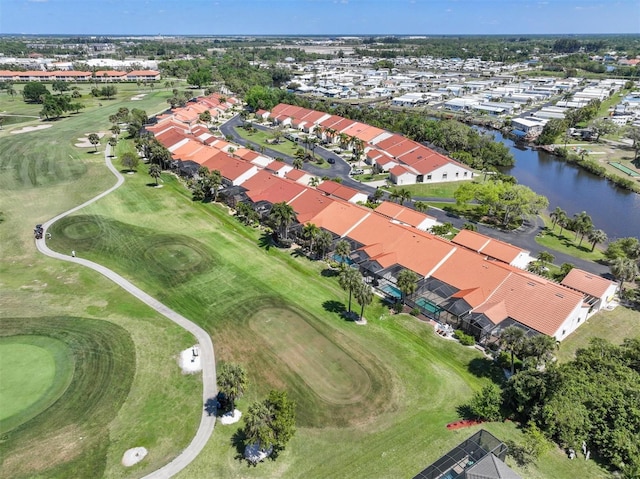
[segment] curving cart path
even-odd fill
[[[101,265],[88,260],[59,253],[48,248],[45,241],[47,229],[58,220],[79,210],[111,193],[123,184],[124,178],[113,165],[110,158],[110,146],[107,145],[105,151],[105,161],[108,168],[117,178],[116,184],[107,190],[82,204],[56,216],[43,224],[43,238],[35,241],[38,250],[49,257],[82,265],[97,271],[158,312],[194,335],[199,345],[202,365],[203,393],[203,411],[199,427],[195,436],[189,445],[172,461],[161,468],[147,475],[143,479],[164,479],[172,477],[192,462],[205,446],[213,431],[215,423],[215,415],[208,413],[205,409],[204,405],[217,394],[216,375],[213,343],[209,334],[197,325],[158,301],[115,272]]]

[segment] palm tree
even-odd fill
[[[275,438],[273,430],[271,426],[272,420],[272,412],[265,402],[261,401],[257,401],[250,406],[245,417],[245,424],[244,433],[248,444],[258,444],[261,450],[268,450],[275,442]]]
[[[323,259],[325,257],[331,246],[333,238],[330,232],[325,230],[321,230],[318,234],[316,238],[315,244],[317,251]]]
[[[352,295],[354,291],[358,288],[362,282],[362,276],[360,272],[356,269],[352,268],[348,268],[343,270],[340,274],[339,279],[339,284],[344,290],[349,292],[348,312],[351,313]]]
[[[212,170],[208,176],[208,185],[212,191],[213,195],[213,202],[217,202],[218,192],[222,183],[222,178],[220,170]]]
[[[511,374],[513,375],[515,371],[515,354],[520,352],[525,340],[525,335],[524,330],[516,326],[510,326],[505,328],[500,335],[500,342],[501,346],[511,353]]]
[[[542,251],[537,254],[537,259],[541,264],[544,270],[548,264],[554,263],[553,262],[555,258],[554,255],[547,251]]]
[[[117,145],[117,138],[114,136],[113,136],[108,140],[108,144],[112,149],[116,147]],[[114,156],[113,153],[109,156]]]
[[[116,124],[114,124],[110,129],[110,130],[115,137],[117,138],[121,131],[120,127]]]
[[[320,229],[316,225],[312,223],[307,223],[303,228],[302,233],[302,237],[309,242],[309,251],[312,252],[314,251],[314,242],[316,238],[320,232]]]
[[[400,204],[403,205],[405,201],[411,201],[412,196],[410,191],[405,188],[401,188],[398,193],[399,194]]]
[[[536,362],[536,366],[542,366],[553,358],[553,352],[557,349],[558,343],[554,338],[543,334],[538,334],[525,341],[524,348],[527,356],[535,358]]]
[[[358,288],[354,292],[355,299],[361,306],[361,311],[359,317],[360,321],[364,320],[363,319],[363,315],[365,307],[370,304],[373,300],[373,292],[370,286],[366,283],[362,282]]]
[[[312,177],[311,177],[308,183],[308,185],[312,187],[316,187],[320,184],[320,180],[318,177],[314,176]]]
[[[610,267],[611,273],[619,280],[620,284],[619,288],[620,290],[620,294],[622,294],[624,290],[624,282],[633,281],[639,273],[638,265],[635,259],[620,257],[614,260]]]
[[[95,133],[90,133],[88,137],[88,141],[95,147],[95,151],[97,152],[97,147],[100,142],[100,137]]]
[[[549,215],[552,220],[552,229],[555,229],[555,225],[557,224],[561,224],[561,220],[567,218],[567,214],[566,213],[562,208],[558,207],[556,207]]]
[[[398,189],[393,189],[389,195],[389,199],[393,202],[397,201],[399,200],[401,196]]]
[[[283,237],[286,239],[288,238],[288,229],[290,225],[296,218],[295,212],[292,207],[285,202],[280,202],[273,205],[270,215],[270,218],[281,231]]]
[[[156,180],[155,181],[156,186],[158,186],[158,179],[160,178],[161,174],[161,168],[156,164],[151,164],[149,170],[149,175]]]
[[[303,166],[303,160],[299,158],[295,158],[292,164],[295,169],[301,169]]]
[[[420,201],[416,201],[414,204],[415,209],[420,212],[424,212],[428,210],[429,206],[426,202]]]
[[[403,269],[397,276],[397,285],[400,290],[402,294],[402,300],[404,301],[406,297],[415,292],[417,288],[417,281],[419,280],[419,276],[411,270],[407,269]]]
[[[579,233],[580,235],[580,239],[579,246],[580,246],[584,237],[593,227],[593,223],[591,217],[584,211],[574,216],[574,227],[576,235],[575,239],[577,239]]]
[[[465,222],[462,228],[466,230],[473,231],[477,231],[477,226],[473,223],[469,222]]]
[[[346,240],[342,239],[336,245],[335,252],[341,259],[340,266],[343,270],[346,263],[346,261],[349,256],[351,252],[351,247],[350,243]]]
[[[588,239],[592,244],[592,252],[594,251],[596,244],[607,242],[608,238],[606,234],[603,230],[599,229],[592,229],[588,234]]]
[[[217,383],[219,390],[225,394],[229,401],[229,410],[232,411],[235,409],[235,401],[243,395],[247,385],[247,374],[244,368],[240,365],[232,363],[225,363],[218,369]]]

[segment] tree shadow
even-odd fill
[[[267,232],[263,232],[260,237],[258,243],[259,247],[262,248],[266,249],[268,251],[274,246],[274,242],[273,239],[272,234]]]
[[[217,411],[218,402],[216,398],[209,398],[205,403],[205,404],[204,408],[208,415],[211,416],[216,415]]]
[[[341,271],[331,268],[326,268],[321,271],[321,276],[329,278],[339,276],[340,272]]]
[[[291,252],[291,256],[292,256],[296,258],[308,258],[308,257],[305,251],[301,247],[297,247]]]
[[[489,378],[495,383],[499,385],[503,384],[505,380],[504,372],[494,361],[485,357],[480,358],[475,358],[470,361],[467,367],[468,371],[477,377],[482,378]]]
[[[234,459],[241,461],[245,461],[244,452],[247,439],[243,428],[239,428],[231,437],[231,444],[236,452]],[[253,465],[255,468],[255,464],[253,464],[249,461],[246,461],[248,466]]]
[[[346,314],[346,308],[344,304],[338,301],[334,300],[328,300],[324,302],[323,301],[322,305],[326,312],[335,313],[342,315]]]
[[[457,407],[456,410],[459,416],[463,419],[468,420],[472,420],[476,419],[469,405],[467,404],[462,404]]]

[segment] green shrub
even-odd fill
[[[466,346],[470,346],[475,344],[475,338],[471,335],[466,334],[464,331],[460,330],[456,330],[454,333],[454,337],[459,340],[461,344]]]
[[[414,316],[419,316],[421,313],[420,309],[416,307],[415,309],[414,307],[410,313],[410,314]]]
[[[403,304],[401,301],[397,301],[392,307],[393,310],[397,313],[401,313],[403,310],[404,305]]]

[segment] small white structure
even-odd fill
[[[266,458],[270,456],[274,449],[271,447],[266,450],[261,449],[259,443],[256,443],[245,446],[244,457],[250,462],[255,464],[262,461]]]
[[[235,409],[231,412],[226,413],[220,417],[220,423],[224,425],[227,425],[237,423],[240,419],[242,415],[241,411],[237,410],[239,409]]]
[[[148,453],[147,449],[143,447],[136,447],[127,450],[124,454],[122,460],[122,465],[126,467],[130,467],[136,464],[144,459]]]
[[[184,350],[180,354],[178,362],[184,374],[193,374],[198,372],[202,370],[201,358],[200,354],[199,345],[195,345],[190,348]]]

